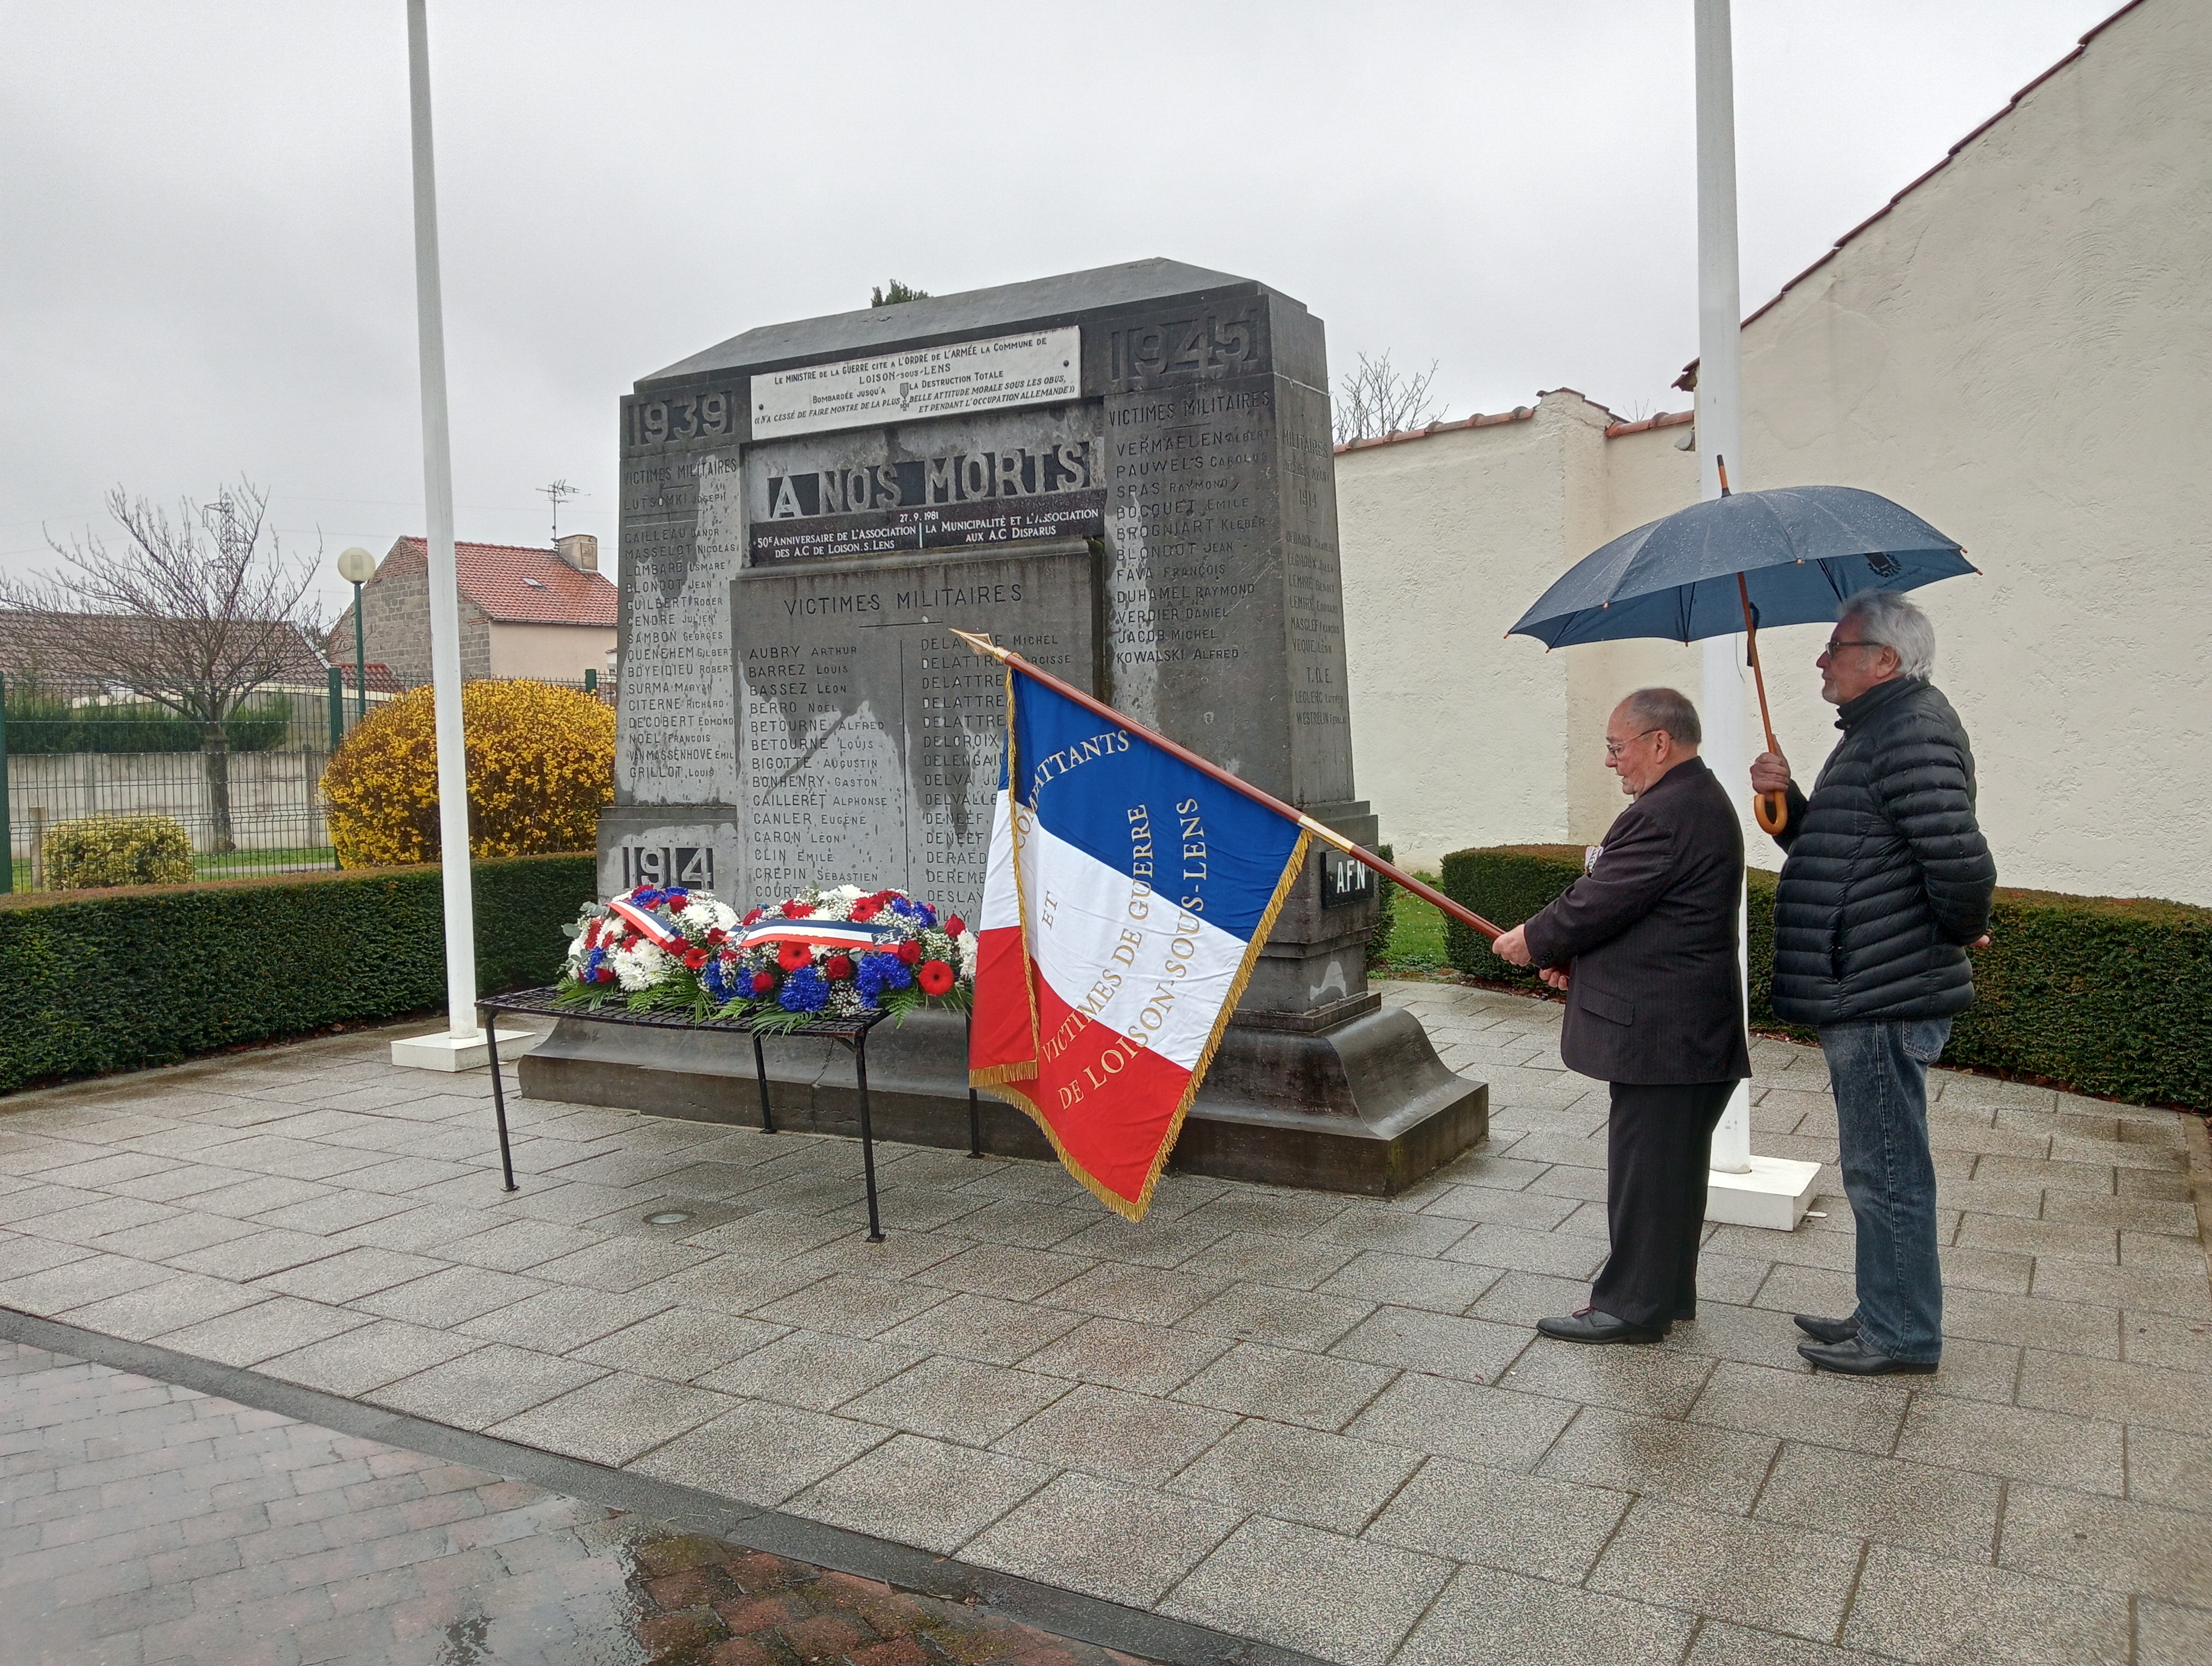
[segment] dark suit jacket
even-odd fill
[[[1746,866],[1741,824],[1729,795],[1701,758],[1677,764],[1620,815],[1609,830],[1595,867],[1526,924],[1527,940],[1536,966],[1571,968],[1561,1054],[1569,1068],[1599,1079],[1636,1084],[1686,1084],[1739,1079],[1749,1076],[1741,982],[1737,957],[1737,914]]]

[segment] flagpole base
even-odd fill
[[[397,1039],[391,1043],[391,1061],[395,1067],[421,1068],[456,1073],[482,1067],[488,1061],[487,1034],[480,1029],[469,1037],[457,1037],[443,1030],[420,1036]],[[496,1037],[501,1052],[508,1059],[516,1058],[535,1048],[544,1038],[542,1031],[501,1030]]]
[[[1811,1161],[1753,1156],[1748,1173],[1709,1172],[1705,1219],[1711,1221],[1792,1232],[1802,1220],[1813,1195],[1820,1165]]]

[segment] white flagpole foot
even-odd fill
[[[488,1038],[482,1030],[463,1037],[444,1030],[395,1040],[391,1044],[391,1061],[395,1067],[421,1068],[455,1073],[483,1067],[489,1060]],[[536,1047],[544,1037],[544,1033],[534,1031],[498,1031],[495,1037],[503,1060],[511,1060]]]
[[[1794,1231],[1807,1213],[1820,1165],[1808,1160],[1753,1156],[1747,1173],[1709,1172],[1705,1219],[1710,1221],[1786,1231]]]

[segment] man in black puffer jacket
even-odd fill
[[[1926,1068],[1940,1057],[1954,1018],[1976,995],[1966,949],[1984,942],[1996,870],[1975,817],[1975,767],[1966,735],[1950,704],[1931,684],[1934,629],[1921,610],[1898,593],[1869,592],[1850,599],[1818,664],[1844,735],[1806,800],[1779,753],[1762,754],[1751,770],[1754,791],[1788,793],[1789,820],[1778,839],[1788,853],[1777,891],[1772,1007],[1780,1018],[1818,1027],[1838,1111],[1842,1170],[1856,1221],[1856,1312],[1847,1318],[1796,1317],[1812,1341],[1798,1349],[1815,1366],[1860,1375],[1934,1371],[1940,1356],[1942,1304],[1934,1174],[1926,1122]]]

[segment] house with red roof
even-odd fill
[[[580,684],[588,671],[604,678],[611,673],[617,641],[617,587],[598,569],[597,538],[581,533],[564,536],[551,548],[456,543],[462,668],[464,678],[529,678]],[[395,542],[361,592],[371,689],[380,687],[379,667],[386,667],[398,684],[411,687],[431,680],[427,544],[422,537],[402,537]],[[328,638],[331,663],[349,668],[355,659],[354,610],[346,609]]]

